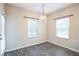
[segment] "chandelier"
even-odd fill
[[[45,4],[43,2],[42,7],[42,15],[38,18],[41,20],[45,22],[47,21],[47,17],[44,12],[46,10],[44,10],[45,8]]]

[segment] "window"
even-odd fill
[[[67,38],[68,40],[69,36],[69,17],[64,17],[66,18],[61,18],[56,20],[56,36],[62,38]]]
[[[27,25],[28,23],[27,27],[28,25],[28,38],[32,38],[37,37],[38,33],[38,26],[39,28],[38,24],[39,24],[38,20],[32,19],[28,19]]]

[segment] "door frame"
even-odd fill
[[[6,22],[6,15],[4,11],[0,11],[0,14],[2,14],[4,17]],[[5,52],[5,49],[4,49],[4,52],[2,54],[0,54],[0,56],[3,56]],[[5,29],[6,28],[5,25],[6,23],[4,24],[4,27],[5,27],[4,29],[4,34],[5,34]],[[5,35],[4,36],[5,37]],[[5,39],[5,38],[4,38]],[[5,43],[5,42],[4,43]],[[5,44],[4,44],[5,45]]]

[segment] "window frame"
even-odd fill
[[[68,33],[68,38],[62,37],[57,36],[58,35],[56,34],[56,38],[65,39],[70,39],[70,17],[65,17],[61,18],[56,19],[55,23],[55,27],[56,27],[56,21],[59,20],[64,19],[62,18],[69,18],[69,25],[68,28],[69,26],[68,30],[69,28]],[[57,33],[57,28],[55,28],[56,30],[55,34],[56,33]]]
[[[38,19],[35,19],[27,18],[27,38],[31,39],[34,38],[38,38],[39,34],[39,23]],[[31,37],[33,36],[29,37],[28,34],[28,21],[31,20],[33,21],[34,20],[38,22],[37,24],[38,28],[36,32],[37,32],[36,35],[36,37]]]

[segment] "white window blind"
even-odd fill
[[[61,38],[65,38],[69,39],[69,17],[64,17],[66,18],[61,18],[56,20],[56,36]]]
[[[38,24],[39,24],[38,20],[32,19],[28,19],[27,25],[28,27],[28,38],[34,38],[38,36],[38,28],[39,28]]]

